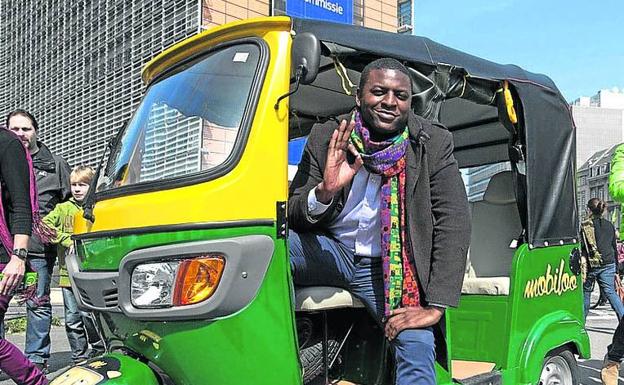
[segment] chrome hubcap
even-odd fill
[[[570,367],[566,360],[558,355],[554,357],[550,357],[546,362],[542,370],[539,385],[572,385],[572,376]]]

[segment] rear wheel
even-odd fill
[[[579,385],[579,369],[574,355],[568,350],[563,350],[558,352],[554,352],[545,358],[539,381],[539,385]]]

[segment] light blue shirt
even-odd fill
[[[362,166],[354,177],[352,186],[343,209],[337,218],[327,227],[334,238],[353,251],[355,255],[367,257],[381,257],[381,220],[380,205],[382,176],[375,174],[371,174]],[[318,201],[316,197],[316,187],[308,194],[308,211],[311,216],[318,216],[324,213],[332,203],[326,205]]]

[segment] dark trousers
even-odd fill
[[[624,318],[620,319],[620,320],[618,325],[613,336],[612,344],[608,348],[608,359],[615,362],[622,362],[624,359]]]
[[[361,300],[380,325],[384,312],[383,268],[381,258],[371,258],[354,256],[352,251],[333,239],[323,235],[289,231],[290,264],[295,284],[304,285],[325,285],[345,288]],[[435,362],[435,343],[432,327],[421,329],[404,329],[391,342],[395,355],[396,385],[436,385]]]

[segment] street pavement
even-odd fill
[[[590,336],[591,352],[591,358],[586,360],[579,360],[579,366],[581,374],[581,385],[600,385],[600,370],[607,347],[611,342],[613,334],[618,323],[615,313],[608,304],[589,311],[586,323],[586,328]],[[624,384],[624,378],[621,373],[619,384]]]
[[[585,360],[579,360],[579,365],[582,385],[601,385],[600,378],[600,369],[606,348],[610,343],[617,324],[617,318],[608,304],[591,311],[587,319],[587,329],[590,336],[592,358]],[[49,378],[61,373],[71,362],[69,346],[63,326],[53,327],[51,332],[52,346],[52,351],[49,365],[51,373]],[[53,310],[55,315],[62,318],[63,314],[62,300],[59,292],[53,293],[52,298]],[[8,334],[7,339],[23,349],[24,345],[24,334]],[[23,307],[11,306],[7,315],[8,319],[25,314]],[[15,383],[0,373],[0,385],[10,385]],[[624,385],[624,377],[620,377],[619,384]]]

